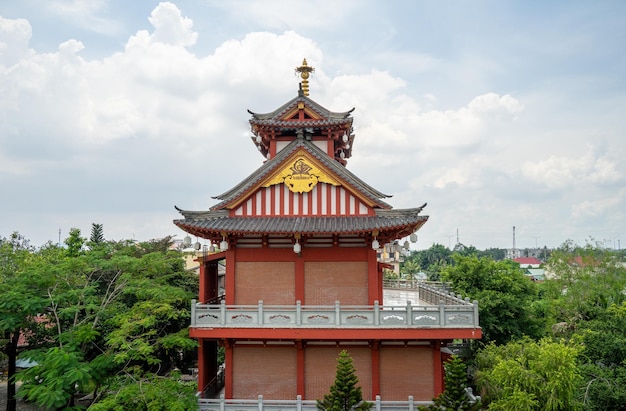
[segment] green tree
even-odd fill
[[[325,395],[323,400],[317,400],[317,409],[324,411],[347,411],[356,410],[365,411],[370,409],[372,404],[362,399],[362,392],[361,387],[357,385],[359,381],[351,358],[349,354],[346,350],[342,350],[337,359],[336,377],[334,383],[330,388],[330,394]]]
[[[46,286],[46,279],[36,273],[29,273],[29,267],[33,265],[33,249],[25,238],[18,233],[14,233],[8,238],[0,238],[0,350],[7,356],[8,368],[7,403],[7,410],[12,411],[16,410],[16,388],[15,384],[16,362],[18,354],[18,342],[21,336],[33,343],[40,327],[37,316],[45,309],[47,301],[44,297]]]
[[[478,257],[485,257],[493,259],[495,261],[500,261],[505,259],[506,255],[506,251],[505,249],[497,248],[489,248],[482,251],[479,251],[477,254]]]
[[[410,259],[408,259],[401,263],[400,272],[402,276],[409,279],[413,279],[414,275],[418,273],[420,269],[420,265],[417,261]]]
[[[186,411],[198,409],[198,402],[196,395],[197,387],[195,382],[180,382],[176,375],[170,376],[160,376],[153,373],[144,374],[137,373],[120,376],[109,388],[113,393],[89,408],[90,411],[124,411],[128,410],[139,411]]]
[[[434,399],[434,405],[419,408],[420,410],[425,411],[429,410],[432,411],[449,410],[454,411],[469,411],[480,410],[482,406],[480,400],[476,401],[472,401],[469,396],[467,391],[468,387],[467,369],[461,358],[456,356],[451,356],[444,365],[445,373],[444,377],[445,391]]]
[[[552,313],[554,321],[567,323],[567,328],[572,330],[576,328],[579,322],[593,320],[604,313],[613,304],[620,305],[626,301],[626,295],[623,291],[626,287],[626,270],[613,253],[607,250],[588,245],[582,249],[566,242],[561,248],[553,253],[547,265],[547,269],[555,278],[542,284],[544,299],[551,301]]]
[[[81,237],[81,233],[80,229],[76,228],[71,228],[69,234],[68,238],[66,238],[64,242],[67,247],[67,255],[70,257],[76,257],[83,252],[83,247],[85,243],[85,238]]]
[[[541,312],[534,303],[537,297],[536,285],[523,275],[513,262],[496,262],[488,258],[464,257],[456,255],[454,257],[455,265],[447,266],[442,272],[442,279],[451,283],[453,291],[474,300],[479,301],[480,323],[483,333],[483,343],[494,342],[499,345],[526,335],[536,338],[541,337],[545,328],[545,319],[541,316]]]
[[[29,267],[28,275],[36,275],[48,281],[44,294],[47,337],[43,340],[47,345],[28,353],[39,365],[21,373],[20,377],[24,383],[19,395],[40,405],[60,409],[74,406],[76,391],[91,390],[98,401],[106,398],[111,391],[109,387],[117,384],[129,374],[142,376],[142,386],[156,380],[149,376],[164,375],[174,368],[186,368],[197,343],[188,337],[189,301],[197,292],[197,277],[185,270],[181,254],[176,251],[168,251],[167,243],[160,241],[135,244],[134,242],[107,243],[92,249],[82,249],[79,231],[73,231],[66,242],[68,250],[58,250],[48,247],[39,252],[37,262]],[[62,358],[77,372],[65,372],[56,365]]]
[[[38,405],[56,410],[74,407],[74,397],[78,388],[87,386],[91,379],[91,367],[83,361],[81,353],[62,347],[53,347],[41,355],[36,355],[32,357],[35,361],[42,361],[41,365],[27,369],[21,373],[21,378],[28,382],[20,390],[19,395],[24,398],[35,399]]]
[[[90,242],[95,245],[104,243],[103,225],[101,224],[96,223],[92,223],[92,226],[90,238]]]
[[[483,400],[489,405],[489,409],[508,410],[574,411],[582,409],[582,404],[577,394],[581,391],[582,379],[576,360],[581,347],[570,343],[556,342],[544,339],[538,342],[526,338],[499,346],[492,343],[480,351],[475,358],[478,369],[476,380],[481,390]]]
[[[433,244],[431,247],[425,250],[421,250],[414,253],[411,258],[419,263],[420,266],[428,276],[429,280],[434,281],[439,281],[442,269],[451,264],[453,264],[452,251],[440,244]]]
[[[586,410],[626,410],[626,302],[619,306],[613,305],[595,319],[591,321],[580,323],[575,336],[582,339],[583,348],[578,360],[582,363],[580,369],[586,381],[584,404]]]

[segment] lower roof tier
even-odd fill
[[[239,237],[265,235],[288,235],[299,234],[303,236],[328,235],[359,235],[376,237],[381,243],[405,237],[417,231],[428,220],[428,216],[419,215],[423,207],[400,210],[378,210],[375,216],[336,216],[314,217],[234,217],[222,210],[218,211],[198,212],[179,210],[185,218],[173,221],[178,227],[192,235],[220,242],[224,236],[234,236]]]

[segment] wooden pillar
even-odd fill
[[[295,285],[295,297],[296,301],[301,301],[303,305],[307,303],[303,300],[305,299],[305,259],[302,255],[306,252],[303,248],[301,255],[299,255],[292,253],[294,255]]]
[[[297,373],[297,380],[296,382],[297,394],[305,398],[305,362],[304,341],[296,341],[296,349]]]
[[[236,253],[234,248],[232,244],[226,252],[226,260],[225,283],[225,301],[227,305],[234,305],[236,300],[235,297],[235,280],[236,258]]]
[[[380,395],[380,341],[375,340],[371,342],[371,365],[372,387],[372,398],[370,399],[375,399],[377,395]]]
[[[436,396],[443,392],[443,383],[444,385],[443,376],[443,372],[441,354],[441,344],[439,340],[432,340],[431,345],[433,352],[433,362],[434,392],[434,396]]]
[[[224,361],[225,367],[224,373],[225,371],[225,389],[224,393],[226,399],[232,399],[233,397],[233,359],[234,341],[230,340],[224,341],[225,355]]]
[[[207,376],[207,372],[205,362],[206,360],[204,355],[205,353],[204,346],[205,340],[201,339],[197,342],[199,343],[198,352],[198,371],[197,380],[198,386],[197,391],[201,393],[201,397],[204,398],[204,389],[208,383]]]
[[[198,297],[199,303],[206,303],[207,299],[206,298],[206,290],[207,286],[206,282],[207,268],[207,264],[202,257],[197,259],[199,263],[199,288]]]
[[[378,273],[378,265],[377,261],[376,250],[372,249],[368,249],[368,304],[372,306],[377,299],[381,305],[383,303],[382,298],[382,279]]]

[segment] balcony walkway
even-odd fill
[[[408,301],[415,306],[428,306],[433,305],[419,299],[419,293],[417,290],[405,289],[389,289],[385,288],[383,291],[383,305],[387,306],[400,307],[406,307]]]
[[[478,304],[448,291],[445,284],[432,284],[408,281],[385,281],[383,292],[383,304],[376,303],[371,306],[342,306],[338,300],[335,305],[319,306],[306,306],[297,301],[295,305],[267,305],[260,301],[255,305],[228,305],[222,300],[220,304],[202,304],[192,299],[191,314],[191,328],[204,329],[200,334],[194,333],[194,338],[203,335],[207,337],[217,329],[263,328],[276,333],[278,329],[286,330],[294,328],[314,330],[321,327],[338,330],[348,328],[373,330],[381,327],[409,329],[420,328],[428,329],[439,328],[457,329],[461,328],[474,329],[479,327],[478,314]]]

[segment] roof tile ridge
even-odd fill
[[[370,194],[367,196],[386,206],[392,207],[379,199],[393,197],[377,190],[365,182],[345,167],[332,158],[325,152],[314,144],[310,142],[306,141],[308,147],[313,151],[316,158],[317,158],[332,169],[338,174],[342,175],[360,191],[364,194]]]
[[[241,182],[229,190],[217,196],[211,197],[214,199],[225,200],[211,207],[211,210],[218,209],[240,197],[246,190],[275,169],[281,164],[284,159],[293,153],[301,144],[299,138],[291,142],[286,146],[274,157],[267,161],[241,181]]]

